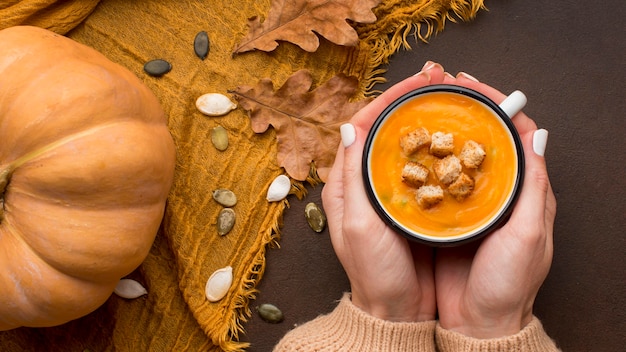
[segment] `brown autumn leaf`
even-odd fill
[[[314,163],[321,181],[325,181],[332,166],[340,139],[339,126],[347,121],[359,110],[369,103],[370,99],[366,99],[355,102],[350,102],[358,86],[358,79],[341,74],[335,76],[314,90],[310,90],[313,80],[309,70],[300,70],[289,77],[279,89],[275,90],[270,79],[262,79],[255,87],[241,86],[231,92],[249,115],[253,131],[257,133],[263,133],[272,125],[276,132],[278,152],[277,158],[279,163],[293,179],[304,181],[309,174],[311,163]]]
[[[272,0],[267,19],[263,23],[257,15],[248,20],[249,31],[246,36],[234,50],[234,53],[240,53],[256,49],[264,51],[272,51],[279,45],[278,41],[287,41],[295,44],[304,50],[310,52],[316,51],[319,45],[319,40],[316,33],[336,44],[348,46],[355,46],[358,42],[358,35],[348,21],[359,23],[372,23],[376,21],[376,17],[372,10],[382,0]]]

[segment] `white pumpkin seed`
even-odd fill
[[[237,198],[234,192],[231,191],[227,189],[221,188],[223,189],[218,189],[214,190],[212,196],[215,201],[221,205],[225,207],[232,207],[236,205],[237,203]]]
[[[121,279],[116,286],[114,290],[115,294],[123,298],[130,299],[134,299],[139,297],[148,293],[146,289],[138,282],[134,280],[130,279]]]
[[[227,265],[226,267],[216,270],[209,278],[206,285],[205,290],[205,294],[207,299],[211,302],[216,302],[222,299],[226,295],[229,290],[233,280],[232,267]]]
[[[289,178],[285,175],[278,175],[273,181],[269,187],[266,198],[270,202],[279,201],[285,198],[289,193],[291,189],[291,182]]]
[[[234,226],[236,217],[234,210],[230,208],[224,208],[219,212],[217,223],[217,227],[218,235],[223,236],[227,234],[231,231]]]
[[[256,309],[260,317],[265,321],[271,323],[279,323],[284,320],[284,315],[280,309],[274,305],[269,303],[264,303],[257,307]]]
[[[310,201],[305,207],[305,216],[310,227],[312,229],[316,232],[319,233],[323,231],[326,225],[326,218],[321,208],[317,206],[318,205]]]
[[[221,116],[226,114],[237,107],[237,105],[231,101],[228,97],[222,94],[218,93],[208,93],[199,97],[196,101],[196,106],[199,111],[206,115],[211,116]]]
[[[218,126],[212,129],[211,140],[215,148],[219,150],[219,151],[223,151],[227,149],[228,147],[229,142],[228,138],[228,134],[225,128],[221,126]]]

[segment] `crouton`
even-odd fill
[[[438,157],[444,157],[453,153],[454,145],[453,146],[454,136],[450,133],[436,132],[432,134],[431,138],[430,153]]]
[[[459,159],[454,155],[449,155],[444,158],[436,160],[433,164],[433,169],[439,181],[445,185],[449,185],[457,179],[461,173],[462,169],[462,166]]]
[[[455,198],[459,201],[461,201],[468,197],[472,192],[474,188],[474,181],[472,177],[462,172],[461,174],[454,182],[450,184],[448,188],[448,192]]]
[[[409,133],[401,138],[400,143],[403,150],[406,155],[411,155],[418,151],[419,149],[428,145],[431,143],[431,136],[426,128],[421,127]]]
[[[470,140],[465,143],[459,156],[460,159],[464,166],[471,169],[475,169],[479,167],[483,161],[486,155],[486,153],[482,145],[472,140]]]
[[[426,182],[429,172],[428,168],[418,162],[408,161],[405,165],[402,171],[401,177],[403,182],[415,187],[420,187]]]
[[[416,198],[418,203],[421,207],[425,209],[430,208],[434,206],[443,200],[444,196],[443,189],[439,186],[428,185],[424,185],[419,188],[416,193]]]

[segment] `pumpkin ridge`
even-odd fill
[[[0,240],[5,242],[4,235],[8,235],[15,241],[19,242],[21,246],[27,250],[29,254],[33,254],[41,263],[45,263],[51,270],[79,281],[102,285],[115,282],[132,271],[131,267],[136,266],[131,263],[146,256],[150,247],[132,246],[124,246],[128,251],[118,248],[121,252],[115,250],[111,253],[111,248],[99,246],[94,247],[95,251],[92,253],[98,256],[99,266],[108,261],[117,268],[113,270],[110,268],[98,275],[93,274],[98,271],[95,268],[84,272],[84,264],[72,263],[64,261],[57,261],[54,255],[63,252],[69,253],[72,252],[76,255],[82,254],[85,255],[84,249],[79,246],[70,250],[64,249],[61,247],[58,249],[54,248],[49,250],[37,243],[37,238],[31,238],[27,229],[22,229],[18,221],[14,223],[12,216],[6,216],[4,221],[0,225]],[[59,241],[64,244],[72,243],[70,237],[66,237],[69,241]],[[156,206],[145,205],[139,208],[148,208]],[[113,238],[106,239],[115,242],[120,240]],[[148,228],[151,224],[143,224]],[[9,207],[8,215],[12,214]],[[155,223],[151,226],[158,226]],[[31,258],[27,256],[24,258]]]
[[[49,268],[65,275],[73,278],[77,280],[89,282],[98,283],[97,281],[91,280],[88,278],[82,278],[63,271],[63,268],[59,268],[54,265],[44,258],[39,252],[35,251],[18,230],[8,221],[3,224],[3,226],[6,231],[2,234],[11,236],[14,240],[20,243],[21,247],[28,251],[28,252],[42,263],[46,264]]]
[[[100,130],[119,123],[118,121],[110,123],[97,125],[83,131],[69,135],[36,150],[30,152],[22,156],[10,163],[2,169],[0,169],[0,222],[1,224],[5,216],[5,194],[10,182],[11,177],[15,170],[20,167],[20,166],[70,142],[93,134]]]
[[[9,180],[11,174],[20,166],[34,159],[66,144],[73,141],[93,134],[98,131],[119,123],[121,122],[112,122],[114,123],[101,124],[82,131],[78,133],[71,134],[60,139],[36,150],[32,151],[17,159],[10,163],[8,167],[9,173]]]
[[[99,211],[116,209],[125,210],[135,210],[148,209],[160,204],[160,200],[155,200],[150,203],[125,204],[119,203],[111,203],[109,207],[97,206],[99,207],[85,208],[84,204],[79,205],[86,211]],[[43,197],[40,195],[20,189],[12,188],[11,191],[12,194],[20,194],[31,198],[36,201],[44,202],[52,205],[67,206],[71,206],[75,204],[61,202],[52,197]],[[5,214],[10,214],[10,202],[5,202],[6,205],[3,210]],[[0,200],[0,207],[3,206],[2,200]],[[2,218],[0,218],[0,224],[2,224]]]
[[[56,275],[63,278],[68,290],[79,290],[84,289],[89,291],[88,287],[95,288],[105,286],[114,286],[117,281],[111,280],[109,281],[105,280],[97,281],[90,277],[81,277],[71,274],[56,266],[42,256],[30,246],[17,229],[11,225],[3,226],[0,238],[7,235],[11,237],[15,243],[11,248],[16,249],[15,245],[19,246],[25,255],[16,259],[28,258],[29,263],[33,264],[39,269],[38,272]],[[40,306],[41,300],[45,300],[45,294],[40,293],[34,294],[28,294],[29,291],[28,284],[24,285],[17,275],[9,275],[14,285],[0,287],[0,291],[3,299],[7,298],[20,301],[20,304],[31,308],[20,311],[24,315],[20,317],[13,316],[8,320],[0,321],[0,331],[16,328],[21,320],[35,314],[43,309],[50,310],[51,306],[45,308]],[[99,297],[93,296],[94,301],[102,301],[90,303],[94,306],[91,310],[102,304],[106,297]],[[17,265],[18,270],[24,270],[19,262],[12,262]],[[51,324],[45,323],[40,326],[48,326]],[[0,315],[2,315],[2,307],[0,307]],[[40,268],[43,263],[46,267]],[[64,318],[65,322],[70,319]],[[9,289],[13,286],[14,290]]]
[[[46,263],[48,265],[52,268],[58,271],[58,269],[49,264],[39,253],[32,248],[24,238],[20,232],[11,224],[10,218],[7,218],[5,222],[2,223],[2,227],[7,231],[1,231],[2,235],[10,235],[14,240],[19,242],[23,248],[27,249],[29,253],[33,255],[37,258],[42,262]]]

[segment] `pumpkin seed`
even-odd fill
[[[231,191],[227,189],[218,189],[213,191],[213,199],[217,202],[223,206],[227,207],[231,207],[235,206],[237,202],[237,198],[235,194]]]
[[[138,282],[134,280],[128,279],[121,279],[116,286],[114,290],[114,293],[122,298],[133,299],[137,298],[148,293],[146,289]]]
[[[225,208],[220,211],[218,216],[217,223],[217,229],[219,236],[223,236],[227,234],[231,231],[234,226],[236,216],[234,210],[230,208]]]
[[[266,199],[270,202],[279,201],[285,198],[288,194],[291,188],[291,182],[289,178],[285,175],[278,175],[273,181],[270,185],[268,191]]]
[[[208,93],[199,97],[196,101],[196,106],[199,111],[206,115],[211,116],[221,116],[226,114],[237,107],[237,105],[231,101],[228,97],[222,94],[218,93]]]
[[[216,302],[222,299],[226,295],[232,284],[233,279],[232,268],[233,267],[227,266],[226,267],[216,270],[209,278],[205,287],[205,295],[207,299],[211,302]]]
[[[207,33],[204,31],[199,31],[195,37],[194,42],[194,50],[196,55],[203,61],[208,55],[210,47],[210,42]]]
[[[172,68],[170,63],[162,59],[156,59],[147,62],[144,66],[144,71],[150,75],[158,77],[163,75],[169,72]]]
[[[279,308],[272,304],[264,303],[256,308],[259,315],[264,321],[271,323],[279,323],[283,321],[284,317],[283,313]]]
[[[212,142],[216,149],[220,150],[218,151],[223,151],[227,149],[229,142],[228,138],[228,134],[225,128],[221,126],[216,126],[212,131],[211,138]]]
[[[323,231],[326,225],[326,218],[321,208],[317,206],[318,205],[310,201],[305,207],[305,216],[309,225],[315,232],[319,233]]]

